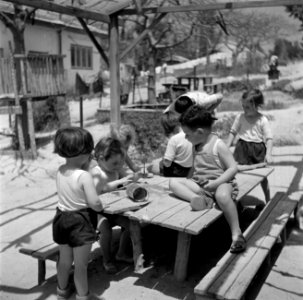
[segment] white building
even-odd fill
[[[99,71],[103,69],[105,65],[98,51],[95,47],[90,39],[76,19],[64,16],[61,20],[59,14],[38,10],[33,21],[27,23],[24,34],[25,40],[25,54],[59,54],[64,55],[64,63],[66,86],[67,92],[75,92],[75,78],[77,73],[86,81],[91,81],[94,76],[96,76]],[[6,27],[0,18],[0,57],[9,57],[9,42],[14,49],[13,37],[10,29]],[[103,48],[107,43],[107,31],[102,30],[89,26],[96,39]],[[5,2],[0,1],[0,11],[12,14],[13,10],[12,5]]]

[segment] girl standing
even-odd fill
[[[271,152],[272,154],[273,140],[272,133],[269,124],[268,119],[258,111],[259,107],[264,104],[264,97],[260,90],[256,89],[251,90],[243,93],[241,101],[244,112],[237,116],[232,126],[227,142],[229,148],[237,134],[239,138],[234,151],[234,157],[238,164],[239,171],[243,171],[261,167],[265,167],[267,163],[271,163],[272,161]],[[267,203],[270,199],[270,192],[267,178],[265,178],[261,184],[265,197]]]
[[[59,198],[56,213],[53,222],[53,238],[55,242],[59,244],[59,260],[57,266],[57,277],[58,281],[57,294],[57,299],[66,299],[71,295],[72,291],[71,287],[68,283],[70,271],[74,262],[74,281],[77,293],[76,300],[101,299],[105,299],[89,294],[87,272],[88,261],[92,245],[96,240],[97,211],[101,211],[103,208],[96,191],[92,177],[85,169],[88,165],[91,153],[94,147],[93,139],[90,133],[82,128],[74,127],[60,129],[56,132],[54,144],[55,148],[54,152],[66,159],[65,163],[58,168],[56,180],[58,196]]]

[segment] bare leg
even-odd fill
[[[270,192],[268,180],[267,178],[263,178],[265,179],[261,182],[261,186],[265,196],[265,200],[267,204],[270,200]]]
[[[144,266],[143,267],[144,261],[142,248],[142,244],[141,227],[139,223],[139,222],[134,221],[130,221],[130,231],[131,239],[133,247],[133,253],[134,267],[135,271],[140,271]]]
[[[74,258],[75,269],[74,270],[74,280],[78,296],[84,296],[88,295],[89,292],[88,287],[87,268],[89,259],[89,255],[91,250],[92,244],[89,244],[73,248]]]
[[[67,288],[69,279],[69,276],[73,261],[73,248],[72,248],[67,245],[59,245],[59,252],[60,250],[59,260],[57,266],[57,276],[58,284],[59,288],[63,290]]]
[[[130,236],[129,221],[126,217],[120,216],[118,216],[116,220],[116,223],[121,227],[121,231],[119,243],[119,248],[116,255],[117,260],[121,260],[125,262],[132,263],[133,261],[133,259],[127,255],[126,251],[130,241]]]
[[[101,216],[99,219],[98,224],[98,229],[100,232],[100,246],[102,250],[103,256],[103,263],[107,263],[110,262],[111,258],[111,248],[112,234],[112,230],[111,226],[108,221],[105,217]]]
[[[188,179],[180,178],[174,178],[169,180],[169,189],[178,197],[186,201],[190,202],[193,209],[194,210],[202,210],[208,207],[201,191],[201,190],[200,186],[193,181]]]
[[[233,241],[236,240],[238,236],[242,234],[239,223],[239,221],[237,209],[235,204],[231,197],[232,187],[230,184],[224,183],[217,188],[215,195],[217,202],[219,206],[222,210],[227,221],[230,227],[231,232]]]

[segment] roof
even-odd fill
[[[64,28],[83,32],[83,28],[75,17],[64,15],[59,17],[59,14],[51,11],[37,10],[35,13],[35,24],[40,25],[47,25],[47,24],[52,26]],[[0,1],[0,11],[12,14],[14,14],[13,5],[7,2]],[[108,30],[101,29],[91,25],[88,25],[89,29],[94,33],[102,37],[108,37]]]
[[[254,7],[268,7],[288,5],[298,5],[302,4],[302,0],[261,0],[257,1],[253,0],[218,0],[205,3],[205,2],[194,5],[189,5],[190,1],[179,1],[184,4],[174,4],[177,2],[169,1],[164,2],[163,6],[159,5],[157,1],[135,0],[41,0],[37,1],[27,0],[5,0],[0,2],[4,2],[8,5],[17,4],[38,8],[41,10],[50,11],[71,16],[75,16],[89,20],[93,20],[108,23],[110,22],[110,16],[116,13],[122,14],[137,14],[141,13],[145,14],[166,13],[183,12],[190,11],[236,9]]]

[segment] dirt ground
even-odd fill
[[[57,201],[54,177],[58,167],[64,160],[53,153],[53,144],[50,142],[40,147],[38,158],[34,161],[17,159],[11,155],[0,155],[0,185],[1,197],[0,204],[1,208],[0,219],[1,254],[0,258],[1,285],[0,298],[12,300],[19,299],[31,300],[36,299],[55,299],[56,277],[55,263],[47,261],[47,281],[41,286],[37,286],[37,261],[18,252],[20,247],[30,247],[51,239],[51,224]],[[222,232],[222,224],[219,224],[220,230],[215,227],[193,241],[192,251],[188,279],[182,283],[176,282],[172,275],[175,240],[174,234],[166,230],[146,229],[144,244],[149,263],[143,271],[139,274],[134,273],[132,265],[118,264],[119,272],[114,275],[107,275],[102,266],[102,255],[97,244],[94,245],[93,257],[94,261],[89,266],[89,283],[92,291],[99,295],[103,294],[108,300],[167,300],[176,299],[191,300],[195,299],[193,289],[202,277],[215,264],[218,259],[229,247],[229,230]],[[290,192],[295,191],[303,191],[302,170],[303,145],[296,146],[274,148],[274,163],[275,171],[269,178],[272,194],[278,191]],[[271,124],[275,134],[283,136],[294,135],[302,144],[303,138],[302,114],[303,108],[303,103],[287,109],[268,112],[275,117]],[[96,124],[87,121],[92,119],[99,104],[99,99],[85,101],[84,105],[85,113],[85,126],[93,135],[96,141],[109,130],[109,124]],[[296,276],[300,279],[297,287],[293,287],[292,299],[300,299],[300,286],[303,286],[303,272],[301,268]],[[78,102],[71,102],[71,112],[73,124],[79,124]],[[263,195],[258,187],[250,195],[263,202]],[[2,118],[0,125],[5,126],[7,120]],[[249,217],[250,203],[246,203]],[[1,147],[4,143],[4,139],[0,139]],[[103,105],[109,104],[105,98]],[[303,247],[302,242],[300,246],[303,254]],[[151,248],[156,249],[154,254]],[[117,229],[116,239],[119,233]]]

